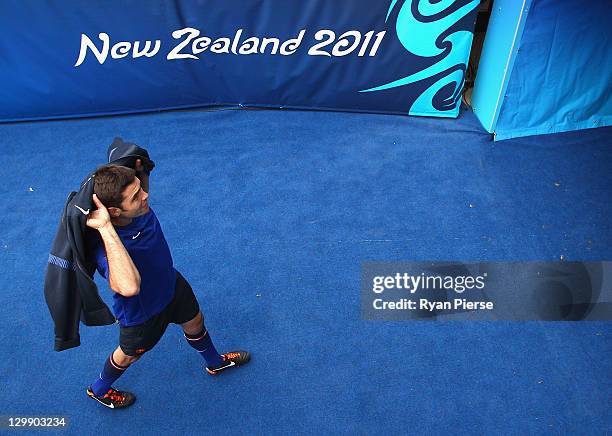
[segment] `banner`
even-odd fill
[[[277,0],[128,1],[78,2],[21,0],[1,2],[0,10],[0,121],[136,112],[207,105],[234,105],[342,110],[452,117],[457,116],[479,0],[438,1],[400,0],[381,1]]]

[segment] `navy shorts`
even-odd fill
[[[124,353],[129,356],[138,356],[151,349],[156,345],[163,335],[169,323],[182,324],[191,320],[198,314],[200,310],[199,305],[191,287],[182,275],[177,270],[177,278],[175,288],[175,294],[173,300],[159,313],[142,324],[133,326],[126,327],[120,326],[120,346]]]

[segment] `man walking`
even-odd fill
[[[218,353],[204,324],[197,300],[190,285],[180,273],[174,269],[171,254],[157,217],[148,204],[148,178],[128,167],[109,165],[99,168],[95,173],[95,179],[93,200],[97,209],[88,215],[86,225],[97,230],[101,240],[94,248],[98,272],[107,279],[113,292],[113,311],[120,325],[120,336],[119,345],[107,359],[99,376],[86,391],[88,395],[109,408],[121,408],[129,406],[135,401],[135,396],[129,392],[116,390],[111,386],[125,371],[128,367],[156,345],[170,323],[180,324],[187,342],[202,355],[206,362],[206,372],[215,375],[234,366],[245,365],[250,359],[250,354],[244,350],[222,354]],[[142,165],[138,159],[135,170],[140,170]]]

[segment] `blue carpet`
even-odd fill
[[[455,120],[322,112],[221,110],[199,111],[0,125],[3,150],[0,156],[0,288],[2,292],[2,357],[0,364],[2,415],[66,415],[71,421],[66,433],[166,434],[171,433],[294,434],[544,434],[601,434],[612,431],[612,327],[608,322],[559,323],[531,322],[368,322],[360,319],[359,288],[360,262],[368,260],[554,260],[612,260],[612,128],[606,128],[493,143],[470,111]],[[177,267],[194,287],[218,349],[246,348],[254,353],[252,364],[215,378],[202,373],[202,360],[184,341],[177,326],[171,326],[157,347],[127,371],[116,386],[135,392],[139,399],[130,410],[106,410],[85,396],[85,387],[93,380],[118,339],[117,327],[81,328],[82,346],[59,354],[53,351],[53,326],[42,295],[44,268],[65,195],[102,161],[107,146],[117,134],[148,148],[157,165],[152,177],[150,202],[162,224]],[[110,301],[110,290],[103,284],[104,299]]]

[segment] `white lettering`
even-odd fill
[[[95,45],[87,35],[83,34],[81,36],[81,43],[79,56],[74,66],[77,67],[82,64],[86,56],[87,50],[89,48],[97,59],[100,64],[104,63],[108,55],[110,37],[105,33],[101,33],[98,35],[103,44],[102,48],[99,52]]]
[[[438,310],[450,310],[452,306],[450,302],[434,301],[431,302],[426,299],[419,299],[419,308],[422,310],[427,310],[431,312]]]
[[[384,301],[381,299],[375,299],[372,304],[373,308],[377,310],[415,310],[415,302],[411,300],[405,298],[395,301]]]
[[[139,51],[140,45],[140,41],[135,41],[134,44],[133,57],[136,58],[144,56],[148,57],[152,57],[158,53],[161,45],[161,40],[155,40],[155,45],[152,51],[149,51],[151,46],[151,41],[146,40],[142,51]]]
[[[235,34],[234,38],[232,42],[232,46],[231,50],[233,54],[237,54],[236,49],[241,36],[243,31],[243,29],[238,29]]]
[[[468,301],[465,299],[454,299],[454,309],[471,310],[492,310],[494,306],[493,302],[488,301]]]
[[[332,50],[332,55],[339,57],[345,56],[349,54],[355,50],[359,44],[361,39],[361,33],[358,31],[352,30],[354,31],[348,31],[342,34],[334,46]],[[352,43],[348,40],[349,36],[353,38],[353,42]]]
[[[258,52],[259,39],[256,37],[252,37],[247,39],[242,43],[240,48],[238,52],[239,54],[244,55],[254,54]]]
[[[112,48],[111,49],[111,57],[115,59],[122,58],[128,56],[131,48],[131,43],[127,42],[119,42],[115,44],[114,44]]]
[[[217,39],[216,39],[211,47],[210,51],[214,53],[230,53],[229,49],[231,42],[229,38],[219,38]]]
[[[200,35],[200,31],[196,29],[187,27],[183,29],[177,30],[172,33],[173,39],[179,39],[185,35],[188,35],[186,39],[180,43],[173,49],[170,52],[167,56],[167,60],[192,58],[190,59],[199,59],[198,57],[192,54],[180,53],[181,50],[190,43],[190,41]]]
[[[279,38],[271,37],[260,38],[255,35],[242,40],[244,29],[237,29],[232,37],[219,37],[215,39],[205,36],[201,36],[200,30],[190,27],[186,27],[172,32],[172,37],[178,41],[166,56],[166,60],[183,59],[200,59],[197,55],[207,50],[212,53],[243,55],[264,54],[288,56],[296,53],[302,45],[307,29],[301,29],[295,38],[290,38],[283,42]],[[153,57],[159,53],[161,46],[161,39],[152,40],[120,41],[111,46],[109,34],[102,32],[98,34],[101,44],[99,47],[85,34],[81,34],[80,48],[78,58],[73,66],[77,67],[83,64],[90,50],[101,65],[107,60],[110,53],[112,59],[119,59],[127,57],[131,54],[132,58]],[[326,56],[343,57],[359,50],[358,56],[365,56],[373,35],[373,31],[368,32],[364,40],[360,31],[352,30],[342,33],[334,46],[335,34],[332,30],[323,29],[315,32],[314,39],[321,42],[314,45],[309,49],[307,54],[311,56]],[[412,277],[413,294],[426,278]],[[397,289],[409,289],[409,281],[404,274],[403,287],[398,280]],[[380,43],[378,38],[384,36],[384,32],[379,32],[376,43]],[[372,48],[370,56],[375,54],[377,46]],[[331,54],[326,49],[328,45],[331,49]],[[482,286],[481,282],[477,280],[477,285]]]
[[[212,40],[208,37],[206,37],[204,37],[206,36],[195,39],[192,45],[192,51],[194,54],[198,54],[206,50],[210,44]]]
[[[280,52],[281,55],[290,55],[296,52],[302,41],[303,37],[305,33],[305,28],[299,32],[299,33],[297,38],[290,39],[286,41],[281,45]]]
[[[381,293],[385,290],[384,286],[382,286],[384,278],[383,276],[378,276],[373,278],[373,284],[372,291],[375,293]]]
[[[280,42],[278,38],[263,38],[261,44],[260,49],[260,53],[264,53],[267,46],[271,43],[272,43],[273,47],[271,51],[270,50],[270,54],[275,54],[277,53]]]

